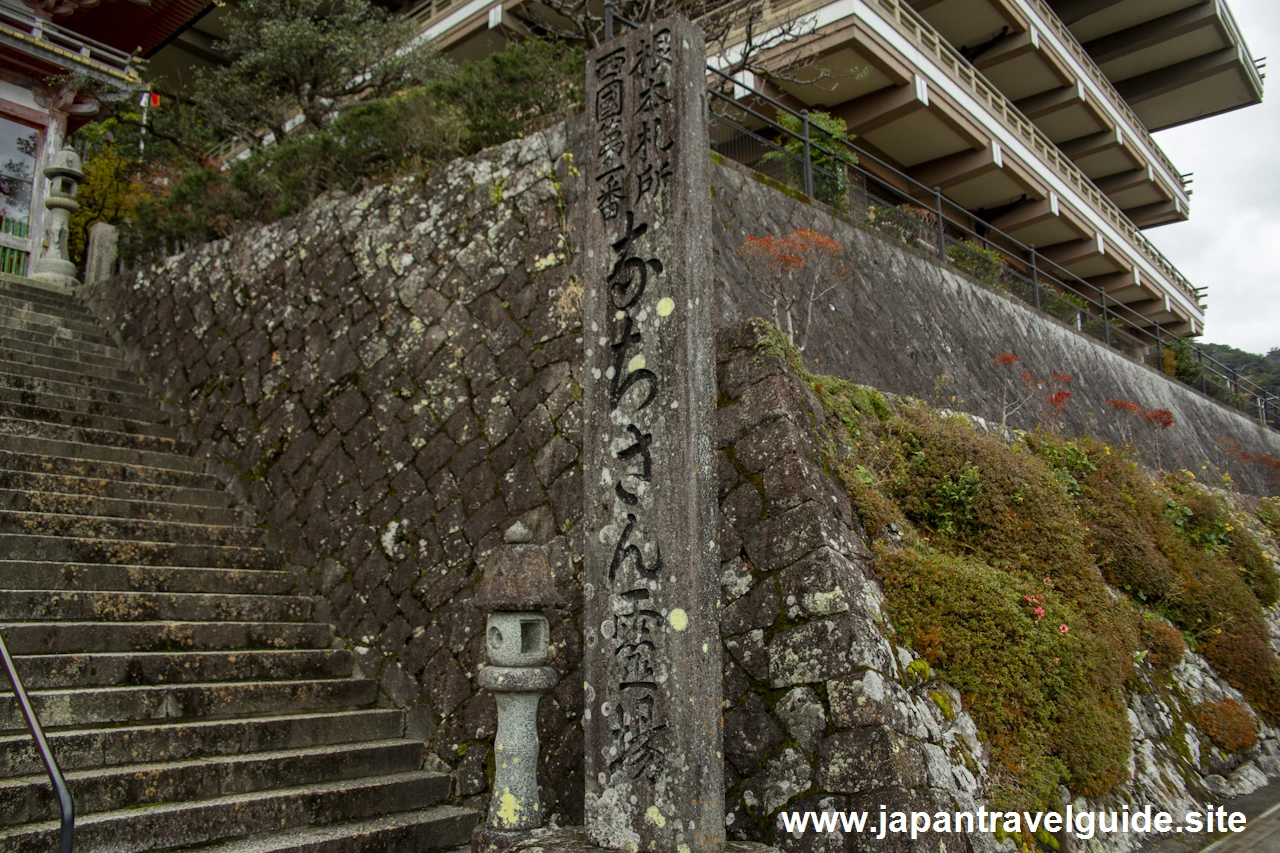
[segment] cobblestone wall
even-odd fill
[[[98,282],[84,293],[97,314],[115,329],[206,455],[251,502],[326,617],[359,653],[361,670],[381,684],[385,703],[409,708],[412,729],[456,775],[458,796],[482,806],[494,727],[493,700],[473,687],[482,655],[482,614],[470,604],[478,563],[510,521],[521,518],[548,547],[569,606],[552,621],[552,662],[564,679],[540,709],[543,798],[564,822],[582,822],[579,553],[581,364],[580,297],[570,236],[580,182],[572,154],[580,148],[573,121],[413,179],[317,204],[300,216],[208,245],[131,275]],[[937,401],[937,375],[952,376],[945,393],[989,406],[989,353],[1017,348],[1035,369],[1073,370],[1094,396],[1120,392],[1151,407],[1173,394],[1194,453],[1213,451],[1212,430],[1256,439],[1238,416],[923,260],[775,192],[728,166],[713,170],[718,319],[718,410],[727,795],[732,838],[770,838],[785,848],[858,850],[861,839],[810,835],[804,845],[775,828],[783,808],[968,808],[982,794],[984,759],[972,723],[946,685],[920,685],[909,653],[890,642],[858,521],[841,489],[824,475],[812,429],[824,416],[814,397],[780,362],[756,351],[756,331],[735,319],[768,311],[733,252],[744,236],[814,226],[836,234],[852,248],[856,278],[823,311],[808,356],[820,370]],[[950,839],[947,849],[983,850],[984,839]],[[1168,734],[1142,721],[1134,741]],[[946,691],[949,718],[928,691]]]
[[[479,695],[471,680],[483,655],[483,615],[470,604],[479,558],[499,542],[501,528],[520,517],[548,547],[572,608],[553,622],[551,662],[566,678],[541,707],[544,799],[570,819],[581,820],[581,692],[578,570],[571,556],[582,553],[574,527],[582,503],[579,467],[581,375],[580,298],[563,221],[575,174],[564,124],[433,172],[427,180],[405,179],[352,197],[320,202],[297,217],[204,246],[131,276],[98,283],[86,295],[96,312],[116,330],[212,462],[230,476],[272,531],[301,584],[322,600],[321,612],[356,649],[361,670],[379,681],[386,701],[411,709],[411,723],[439,760],[454,768],[460,797],[484,791],[495,718],[491,695]]]

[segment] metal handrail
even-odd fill
[[[936,218],[939,260],[948,264],[947,247],[948,238],[947,226],[999,253],[1003,258],[1028,267],[1032,277],[1028,280],[1003,260],[1002,267],[1032,284],[1036,308],[1040,309],[1042,278],[1085,302],[1087,313],[1101,319],[1104,342],[1111,346],[1113,323],[1124,324],[1114,330],[1139,345],[1154,345],[1159,355],[1163,346],[1185,345],[1191,350],[1200,366],[1201,391],[1208,393],[1208,372],[1227,382],[1227,391],[1238,399],[1246,392],[1255,400],[1261,424],[1280,430],[1280,403],[1280,398],[1223,363],[1125,305],[1107,297],[1106,292],[1039,253],[1034,246],[1024,244],[941,195],[939,189],[929,187],[850,142],[830,137],[857,158],[858,162],[869,161],[934,202],[936,209],[928,212]],[[921,200],[842,157],[811,137],[808,110],[799,112],[708,63],[706,70],[732,88],[749,93],[741,98],[730,97],[709,84],[708,95],[802,143],[803,156],[794,155],[803,168],[805,193],[813,198],[812,170],[827,171],[813,163],[813,151],[837,159],[843,166],[917,206]],[[797,133],[740,101],[750,96],[798,120],[803,132]],[[607,0],[604,11],[605,41],[612,40],[615,21],[637,29],[639,25],[617,14],[612,0]],[[964,222],[946,215],[945,204],[959,211],[963,219],[981,224],[984,234],[970,228]],[[993,233],[1027,255],[1024,259],[989,239]],[[756,132],[718,115],[717,119],[762,141],[768,142]]]
[[[800,121],[801,133],[794,132],[769,116],[712,86],[708,94],[777,133],[796,140],[812,153],[809,158],[793,155],[806,172],[814,170],[813,153],[840,160],[843,166],[903,200],[928,211],[943,237],[938,240],[939,259],[947,263],[947,241],[956,246],[956,239],[945,234],[944,228],[1001,254],[1001,267],[1027,281],[1034,289],[1038,308],[1042,285],[1057,285],[1061,290],[1083,300],[1088,314],[1101,320],[1103,341],[1111,345],[1113,333],[1137,345],[1154,346],[1156,350],[1186,342],[1157,323],[1146,319],[1125,304],[1108,297],[1106,292],[1041,254],[1034,248],[980,219],[931,188],[870,153],[844,140],[837,141],[861,162],[871,163],[901,183],[898,187],[883,180],[879,175],[848,162],[822,143],[802,131],[808,127],[807,112],[795,110],[711,65],[707,72],[765,104]],[[1280,413],[1280,399],[1195,346],[1188,345],[1202,369],[1201,390],[1208,392],[1207,374],[1220,378],[1234,396],[1248,395],[1255,399],[1262,423],[1269,425]],[[766,142],[758,131],[749,129],[718,114],[719,121]],[[1030,280],[1016,269],[1023,266],[1033,273]],[[807,177],[805,189],[811,197],[812,180]],[[980,223],[981,233],[968,225],[969,221]],[[948,215],[948,209],[958,212],[958,216]]]
[[[13,659],[0,635],[0,658],[38,753],[45,767],[58,800],[61,818],[61,827],[59,841],[59,853],[72,853],[75,817],[73,800],[65,779],[50,748],[37,715],[25,690]]]

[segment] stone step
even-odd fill
[[[53,288],[43,283],[33,279],[5,274],[0,274],[0,288],[6,292],[19,295],[25,298],[35,298],[46,299],[61,303],[68,302],[79,304],[84,304],[73,295],[62,290]]]
[[[77,850],[119,853],[144,853],[297,828],[332,824],[421,808],[438,803],[449,794],[450,781],[447,775],[426,771],[309,785],[303,787],[229,796],[195,802],[152,805],[90,815],[76,825]],[[58,825],[54,820],[0,831],[0,848],[7,853],[45,853],[56,848]]]
[[[120,350],[113,348],[104,353],[88,352],[39,340],[33,340],[8,334],[5,330],[0,329],[0,348],[8,352],[23,353],[41,357],[53,357],[71,364],[83,364],[110,368],[131,369]]]
[[[129,565],[174,566],[200,568],[278,569],[281,565],[281,555],[276,551],[260,547],[245,546],[80,538],[68,536],[0,533],[0,553],[11,560]]]
[[[123,363],[92,363],[64,357],[60,351],[56,354],[44,354],[29,348],[23,348],[0,345],[0,361],[12,365],[32,366],[74,372],[81,371],[90,375],[136,382],[138,378],[137,372]],[[24,372],[9,365],[4,372]]]
[[[94,590],[113,591],[276,595],[293,593],[296,587],[296,575],[287,571],[219,569],[67,563],[58,563],[0,560],[0,587],[59,590]]]
[[[79,623],[25,623],[0,625],[6,644],[13,655],[28,655],[82,653],[218,650],[289,649],[327,649],[333,641],[332,625],[311,623],[213,622],[172,622],[128,623],[83,622]]]
[[[297,595],[239,595],[220,593],[180,593],[60,590],[33,590],[21,589],[0,589],[0,620],[9,623],[34,622],[144,622],[167,621],[206,622],[306,622],[312,617],[313,602],[310,597]]]
[[[394,708],[256,717],[240,720],[195,721],[173,724],[64,730],[48,733],[49,744],[64,772],[145,762],[168,761],[381,740],[402,737],[404,726],[404,712]],[[0,778],[44,773],[44,769],[27,732],[0,736]]]
[[[179,544],[258,548],[267,547],[266,531],[255,526],[180,520],[170,520],[62,513],[0,509],[0,533],[9,534],[143,542],[155,544]]]
[[[266,531],[256,527],[106,517],[98,516],[0,510],[0,533],[132,541],[151,543],[168,543],[263,548],[266,544]]]
[[[423,744],[400,739],[148,764],[72,772],[66,776],[79,817],[149,804],[205,800],[262,791],[269,788],[290,788],[313,784],[416,771],[422,767]],[[58,815],[57,804],[46,776],[41,774],[0,781],[0,827],[51,819]]]
[[[249,715],[278,713],[283,707],[296,711],[360,708],[370,706],[377,699],[377,683],[369,679],[348,678],[340,679],[144,686],[37,691],[29,692],[30,699],[44,727],[50,729],[108,724],[138,724],[144,722],[178,721],[195,718],[234,718]],[[13,694],[0,694],[0,732],[17,732],[26,728]]]
[[[135,373],[125,378],[98,375],[97,370],[67,369],[34,365],[0,360],[0,373],[56,382],[78,387],[113,390],[146,397],[150,392]]]
[[[60,409],[48,406],[29,403],[15,403],[0,399],[0,418],[57,424],[78,429],[115,432],[131,435],[142,435],[177,440],[180,435],[176,427],[160,421],[162,414],[157,410],[151,413],[149,419],[138,419],[109,414],[84,412],[77,409]]]
[[[252,522],[252,513],[238,508],[183,503],[176,500],[137,499],[133,497],[120,498],[55,491],[52,487],[62,485],[73,487],[83,485],[75,479],[5,472],[9,475],[0,474],[0,485],[16,480],[27,488],[0,488],[0,510],[23,512],[45,512],[75,515],[219,525],[244,525]],[[127,493],[131,484],[117,483],[112,485]],[[88,484],[108,485],[107,481],[88,480]],[[171,497],[177,497],[181,490],[167,489]],[[226,497],[225,493],[209,492],[209,497]],[[196,493],[196,497],[204,497],[196,490],[184,490]],[[136,491],[146,491],[148,487],[140,486]],[[149,488],[163,491],[162,486]]]
[[[47,304],[53,307],[88,312],[87,306],[71,295],[46,289],[33,282],[24,282],[15,280],[11,278],[0,278],[0,291],[6,298],[41,304]]]
[[[75,300],[47,300],[47,298],[34,298],[23,296],[0,287],[0,311],[6,314],[17,314],[24,313],[43,314],[52,318],[64,318],[70,320],[76,320],[80,323],[97,323],[97,319],[87,308]]]
[[[0,315],[11,320],[59,327],[92,335],[103,336],[103,331],[96,319],[74,302],[68,304],[56,305],[48,302],[28,300],[12,297],[0,292]]]
[[[194,683],[214,683],[240,680],[269,681],[346,678],[352,676],[354,661],[352,653],[346,650],[267,650],[204,652],[170,652],[79,654],[16,656],[15,662],[27,690],[37,690]],[[0,694],[10,692],[7,680],[0,683]]]
[[[181,461],[181,470],[170,466],[159,467],[126,461],[92,459],[62,455],[56,453],[26,452],[5,448],[0,450],[0,483],[9,488],[20,488],[9,477],[16,473],[85,480],[82,490],[125,498],[136,493],[140,497],[152,495],[151,488],[170,488],[183,491],[217,492],[222,486],[214,476],[202,473],[200,464],[191,460]],[[104,488],[115,489],[122,485],[143,487],[138,492],[96,491],[98,482],[109,484]],[[167,456],[155,458],[170,462],[184,458]],[[14,444],[14,440],[0,438],[0,443]],[[64,443],[74,450],[78,445]],[[162,499],[160,492],[155,492],[156,499]],[[188,502],[200,502],[189,497]]]
[[[189,443],[175,438],[77,426],[71,426],[55,422],[30,420],[0,416],[0,437],[11,436],[29,438],[42,438],[52,440],[187,456],[193,448]]]
[[[113,342],[95,325],[58,318],[54,318],[36,313],[12,312],[0,312],[0,328],[17,332],[24,332],[51,340],[87,343],[105,347],[113,346]]]
[[[187,456],[171,453],[116,447],[40,437],[13,435],[0,435],[0,456],[7,452],[66,458],[74,463],[71,467],[87,461],[106,462],[202,474],[204,466],[203,461]],[[73,470],[65,470],[61,473],[79,473]]]
[[[59,334],[39,333],[6,325],[0,321],[0,344],[7,346],[13,341],[39,345],[55,351],[64,352],[66,358],[78,358],[83,354],[111,359],[118,362],[123,360],[123,353],[115,345],[86,341],[67,334]]]
[[[446,851],[465,844],[468,851],[471,833],[477,821],[475,812],[453,806],[437,806],[430,808],[396,813],[362,820],[348,821],[332,825],[310,826],[249,837],[198,848],[201,853],[374,853],[421,853],[428,850]]]
[[[113,383],[127,387],[108,387],[87,381],[77,382],[11,372],[0,372],[0,387],[21,390],[75,397],[87,400],[116,403],[120,403],[139,408],[156,408],[156,402],[146,391],[145,387],[139,384]]]
[[[73,412],[92,415],[98,415],[148,423],[171,423],[169,415],[152,402],[140,406],[123,403],[114,403],[86,398],[4,387],[0,387],[0,401],[6,404],[34,406],[65,412]]]

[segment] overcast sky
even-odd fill
[[[1266,79],[1265,103],[1156,133],[1155,138],[1181,172],[1194,172],[1190,220],[1144,232],[1196,287],[1207,287],[1208,308],[1204,341],[1227,344],[1259,354],[1280,346],[1280,87],[1280,75]],[[1268,65],[1280,70],[1280,3],[1275,0],[1227,0],[1254,58],[1270,57]]]

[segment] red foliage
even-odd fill
[[[1125,400],[1108,399],[1104,401],[1118,410],[1140,415],[1145,415],[1146,413],[1144,409],[1133,402]]]
[[[1060,389],[1049,394],[1046,399],[1049,404],[1056,411],[1061,411],[1067,399],[1072,396],[1071,392]]]
[[[1007,365],[1018,361],[1018,357],[1012,353],[1003,353],[996,356],[991,359],[992,363]]]
[[[1143,419],[1158,429],[1167,429],[1176,424],[1172,412],[1166,409],[1160,409],[1146,410],[1135,403],[1126,400],[1106,399],[1106,403],[1112,406],[1118,411],[1127,413]]]

